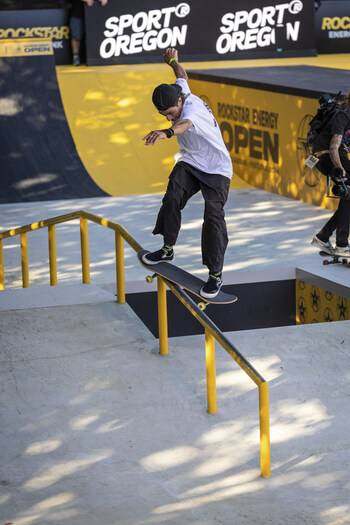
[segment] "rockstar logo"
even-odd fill
[[[347,303],[345,299],[341,297],[339,297],[337,302],[338,318],[340,320],[344,320],[348,319],[348,310]]]
[[[298,301],[298,305],[297,305],[299,321],[304,324],[306,323],[307,312],[307,308],[305,304],[305,301],[303,297],[300,297]]]
[[[315,168],[311,169],[304,164],[305,159],[309,156],[311,152],[307,139],[307,132],[309,128],[309,123],[314,116],[308,114],[303,117],[298,127],[297,142],[297,155],[299,170],[301,175],[304,180],[306,185],[310,187],[316,187],[321,177],[321,173]]]
[[[314,312],[318,312],[320,307],[320,294],[318,288],[314,287],[312,287],[310,294],[311,301],[312,305],[312,308]]]
[[[324,311],[323,316],[323,321],[326,322],[332,322],[334,320],[332,312],[330,308],[326,308]]]

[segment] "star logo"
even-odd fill
[[[314,287],[312,287],[310,294],[311,301],[312,305],[312,308],[314,312],[318,312],[320,308],[320,294],[318,288]]]
[[[307,309],[304,298],[302,297],[300,297],[298,301],[298,305],[297,306],[299,322],[304,324],[306,323],[307,315]]]
[[[333,315],[331,309],[327,307],[324,311],[323,316],[323,321],[326,322],[331,322],[335,319],[333,319]]]
[[[327,301],[332,301],[334,295],[333,294],[333,293],[326,291],[325,293],[325,297]]]
[[[344,320],[348,319],[348,311],[347,302],[344,298],[340,297],[339,297],[337,302],[338,318],[340,320]]]
[[[301,281],[298,281],[298,286],[300,290],[305,290],[306,286],[305,282]]]

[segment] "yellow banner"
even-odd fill
[[[10,57],[48,55],[53,55],[53,49],[51,41],[43,39],[31,39],[29,40],[20,39],[16,40],[0,40],[0,57]]]
[[[221,129],[223,137],[233,162],[234,173],[253,186],[305,202],[335,210],[339,199],[327,198],[327,178],[316,169],[311,169],[303,164],[308,155],[307,136],[308,124],[319,107],[317,100],[309,98],[201,80],[190,79],[191,91],[201,97],[212,109]]]

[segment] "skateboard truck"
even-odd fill
[[[327,259],[323,260],[323,265],[340,264],[346,265],[346,266],[350,267],[350,262],[349,258],[343,258],[342,259],[340,255],[331,254],[320,250],[319,254],[323,257],[329,257],[333,258],[331,260]]]

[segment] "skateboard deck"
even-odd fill
[[[238,298],[234,295],[228,294],[220,290],[217,296],[211,299],[200,296],[200,291],[206,282],[169,262],[162,262],[152,265],[147,264],[142,261],[142,256],[150,251],[146,250],[142,250],[137,253],[137,257],[141,265],[155,274],[165,278],[197,296],[201,299],[201,303],[198,305],[203,308],[207,303],[214,304],[226,304],[235,302]],[[146,277],[146,282],[152,282],[153,276]]]
[[[346,265],[346,266],[350,267],[350,255],[348,256],[340,255],[330,254],[324,251],[320,251],[319,254],[320,256],[325,258],[326,257],[331,258],[330,260],[326,259],[323,261],[323,265],[337,264],[337,263]]]

